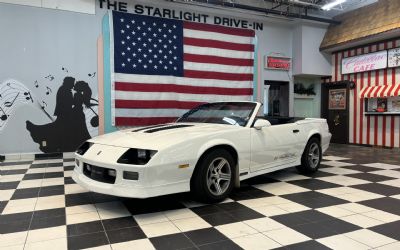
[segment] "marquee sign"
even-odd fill
[[[363,55],[345,58],[342,59],[342,74],[346,74],[362,72],[380,69],[383,69],[387,67],[388,58],[388,54],[386,50],[382,51],[367,54]]]
[[[269,56],[265,56],[265,63],[264,61],[265,68],[269,69],[273,69],[286,70],[286,71],[290,70],[291,66],[291,58],[285,57]]]

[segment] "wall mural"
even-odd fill
[[[14,79],[10,79],[3,81],[0,85],[0,131],[4,128],[7,122],[11,120],[17,107],[23,105],[32,105],[43,112],[48,119],[48,123],[40,124],[36,124],[26,119],[26,127],[33,141],[39,145],[39,149],[44,153],[57,152],[68,152],[75,151],[80,144],[98,133],[99,120],[98,113],[98,99],[92,97],[92,90],[87,82],[76,78],[70,73],[66,67],[62,66],[61,69],[66,77],[59,79],[50,73],[41,79],[34,81],[34,89],[30,90],[26,85]],[[49,98],[55,98],[55,106],[50,108],[48,104]],[[88,74],[88,79],[95,79],[96,71]],[[53,88],[61,83],[57,91]],[[55,110],[51,113],[49,110]]]

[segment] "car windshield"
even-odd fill
[[[176,122],[185,122],[208,123],[225,124],[241,126],[246,126],[256,106],[256,103],[246,102],[222,102],[218,103],[210,103],[201,105],[189,111],[179,118]]]

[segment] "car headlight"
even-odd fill
[[[129,164],[140,165],[145,165],[157,152],[156,150],[152,150],[142,149],[131,148],[126,151],[117,161],[117,163]]]
[[[76,153],[80,155],[84,155],[93,144],[94,143],[89,142],[85,142],[81,144],[78,148],[76,152]]]

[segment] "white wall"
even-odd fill
[[[319,47],[324,36],[326,31],[326,25],[306,23],[302,23],[294,28],[293,49],[293,75],[310,75],[323,76],[330,75],[332,66],[331,63],[330,56],[319,51]]]

